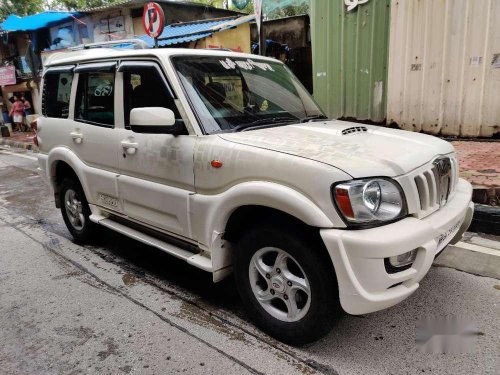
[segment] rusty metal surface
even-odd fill
[[[388,90],[388,108],[387,123],[395,123],[406,130],[423,131],[427,133],[468,137],[490,137],[500,133],[500,39],[500,30],[497,23],[500,18],[500,0],[392,0],[391,5],[391,15]]]
[[[389,36],[390,0],[372,0],[362,3],[349,12],[344,0],[318,0],[311,2],[311,26],[313,53],[313,74],[314,96],[326,113],[333,118],[348,118],[381,122],[386,119],[387,67]]]

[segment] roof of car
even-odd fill
[[[239,58],[264,59],[272,61],[275,59],[262,56],[222,50],[204,49],[171,48],[151,49],[124,49],[100,48],[87,49],[67,52],[56,53],[48,57],[44,65],[46,67],[50,66],[74,64],[99,60],[105,60],[132,57],[167,57],[175,55],[220,56]]]

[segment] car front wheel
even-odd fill
[[[315,341],[328,333],[338,317],[340,312],[336,282],[332,263],[325,254],[321,253],[320,244],[305,232],[283,228],[258,227],[250,231],[241,238],[235,251],[234,267],[237,286],[245,309],[254,322],[268,334],[286,343],[300,345]]]

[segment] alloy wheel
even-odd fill
[[[74,229],[79,231],[83,229],[85,224],[85,217],[83,213],[83,207],[81,199],[78,196],[76,192],[72,189],[66,190],[64,199],[65,205],[65,210],[69,220],[71,224]]]
[[[266,247],[257,251],[253,256],[250,262],[249,269],[249,278],[252,290],[258,302],[271,316],[282,321],[289,322],[295,322],[303,318],[308,312],[311,302],[311,294],[310,285],[307,276],[298,262],[289,254],[284,250],[272,247]]]

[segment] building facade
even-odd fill
[[[35,113],[40,113],[39,87],[40,75],[43,63],[48,56],[82,44],[95,43],[135,38],[145,36],[142,19],[145,0],[125,0],[112,5],[72,12],[49,12],[23,17],[12,15],[0,26],[0,112],[4,113],[0,118],[4,123],[10,121],[5,113],[9,111],[14,94],[23,95],[31,102]],[[201,28],[205,27],[211,19],[215,23],[223,25],[243,15],[233,11],[192,3],[184,3],[167,0],[156,0],[163,8],[166,25],[178,25],[180,29],[190,23],[201,23]],[[168,43],[168,46],[175,46],[197,48],[229,48],[250,53],[250,28],[248,23],[252,19],[245,19],[245,22],[240,22],[225,29],[206,30],[204,39],[194,34],[188,43]]]

